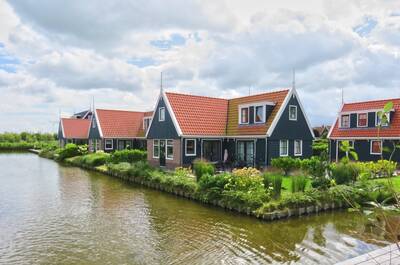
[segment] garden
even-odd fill
[[[395,176],[397,164],[391,161],[381,160],[374,162],[363,162],[351,161],[348,156],[339,163],[328,163],[324,156],[315,156],[308,159],[302,159],[287,157],[272,159],[272,166],[263,172],[254,168],[235,169],[230,172],[216,172],[214,166],[206,161],[200,160],[195,161],[192,168],[177,168],[173,171],[166,171],[152,167],[146,162],[147,155],[145,151],[139,150],[124,150],[111,153],[98,152],[89,154],[86,146],[78,146],[74,144],[67,144],[64,149],[56,148],[44,148],[39,155],[72,165],[94,170],[120,178],[124,180],[137,183],[195,200],[251,215],[268,220],[344,207],[354,209],[359,209],[365,206],[378,205],[392,205],[397,203],[397,194],[400,190],[400,177]]]
[[[27,132],[17,133],[6,133],[0,133],[0,150],[15,151],[22,150],[37,149],[50,148],[48,147],[57,148],[57,135],[49,133],[31,133]]]

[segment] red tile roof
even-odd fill
[[[99,122],[101,130],[102,130],[103,138],[131,138],[142,137],[144,136],[143,125],[143,117],[145,117],[145,112],[128,111],[118,110],[114,110],[96,109],[96,115]],[[146,112],[148,117],[149,116],[151,112]]]
[[[86,119],[66,118],[61,118],[61,120],[63,131],[64,137],[67,139],[87,139],[88,137],[90,125],[90,120]]]
[[[394,105],[394,114],[395,115],[391,116],[390,126],[381,128],[380,133],[380,137],[396,137],[400,138],[400,99],[395,99],[379,100],[362,102],[352,103],[348,103],[343,105],[341,112],[349,112],[370,111],[374,111],[382,109],[387,102],[392,101]],[[378,128],[339,128],[339,118],[338,116],[329,138],[339,138],[364,137],[368,138],[373,137],[377,137],[378,133]]]
[[[166,95],[181,129],[183,135],[225,135],[226,127],[228,104],[228,100],[225,99],[190,95],[166,92]]]
[[[262,135],[266,133],[289,91],[287,90],[272,92],[231,99],[227,99],[208,97],[166,92],[167,97],[183,135],[203,136],[248,135]],[[270,101],[276,104],[271,114],[265,124],[253,126],[238,126],[238,108],[239,104],[254,103],[262,101]]]

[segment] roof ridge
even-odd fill
[[[343,104],[345,105],[358,104],[367,103],[371,103],[385,101],[396,100],[400,100],[400,98],[388,98],[386,99],[377,99],[373,100],[359,101],[352,102],[346,103]]]
[[[173,94],[177,95],[190,96],[196,97],[207,98],[212,99],[225,100],[229,100],[229,99],[218,97],[205,96],[201,95],[197,95],[186,93],[170,92],[164,92],[167,94]]]
[[[282,88],[284,89],[271,90],[271,91],[259,93],[250,95],[237,97],[231,98],[229,100],[245,98],[250,97],[263,95],[277,93],[286,91],[290,91],[290,88]]]
[[[130,110],[114,109],[110,109],[96,108],[96,110],[112,111],[128,112],[141,113],[152,112],[152,110],[146,111],[142,111]]]

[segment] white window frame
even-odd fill
[[[343,128],[350,128],[351,119],[351,115],[349,114],[341,114],[340,117],[340,123],[339,125],[341,125],[338,127]],[[343,118],[343,116],[348,116],[349,118],[348,126],[343,126],[342,120]]]
[[[280,157],[285,157],[289,156],[289,140],[280,140],[279,145],[279,153]],[[281,152],[282,148],[282,143],[285,142],[286,142],[286,154],[282,154]]]
[[[172,139],[168,139],[166,140],[165,149],[165,158],[168,160],[173,160],[174,158],[174,143]],[[172,158],[169,158],[168,155],[168,146],[172,147]],[[168,141],[172,141],[172,145],[168,145]]]
[[[160,156],[160,140],[158,139],[153,139],[153,147],[152,154],[153,158],[158,159]],[[155,146],[158,146],[158,152],[155,156]],[[157,140],[158,144],[156,145],[155,143]]]
[[[113,150],[114,148],[113,143],[113,139],[105,139],[104,145],[104,149],[107,150]],[[107,147],[107,141],[111,141],[111,148]]]
[[[382,155],[382,150],[383,146],[382,140],[371,140],[370,143],[370,154],[373,155]],[[380,150],[381,152],[379,153],[374,153],[373,150],[373,142],[380,142]]]
[[[296,140],[294,140],[294,156],[302,156],[303,154],[302,155],[303,147],[303,141],[298,139]],[[299,142],[300,144],[300,153],[296,153],[296,142]]]
[[[368,127],[368,112],[359,112],[361,113],[357,113],[357,127],[359,128],[363,128]],[[359,115],[363,115],[364,113],[366,116],[366,125],[364,126],[360,126],[359,123]]]
[[[158,118],[160,119],[157,119],[161,122],[165,121],[165,107],[160,107],[158,110]],[[161,111],[163,111],[163,116],[161,120],[161,117]]]
[[[151,121],[151,117],[144,117],[143,120],[143,128],[146,133],[149,128]],[[149,122],[147,129],[146,127],[145,129],[146,125],[145,127],[146,123],[146,120],[150,121]]]
[[[389,116],[387,118],[387,122],[389,122],[385,125],[381,125],[382,127],[386,127],[389,126],[390,122],[390,112],[385,115]],[[376,112],[375,115],[375,125],[377,128],[378,124],[378,113],[380,112]]]
[[[185,156],[196,156],[197,154],[197,143],[196,139],[185,139]],[[194,153],[191,154],[186,151],[188,151],[187,148],[187,142],[189,141],[194,141]]]
[[[265,106],[263,105],[255,105],[254,108],[254,123],[257,124],[265,123]],[[262,109],[262,120],[257,122],[256,119],[257,114],[256,109],[259,107],[263,108]]]
[[[298,109],[296,105],[289,105],[289,120],[292,121],[297,121],[298,117]],[[293,108],[296,110],[295,114],[296,112],[296,116],[295,118],[291,118],[291,109]]]
[[[242,106],[244,107],[240,107],[239,110],[239,124],[244,125],[249,124],[250,118],[250,107],[248,106]],[[242,109],[247,109],[248,113],[247,115],[248,121],[246,123],[242,122]]]

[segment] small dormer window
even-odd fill
[[[293,121],[297,121],[297,106],[293,105],[290,105],[289,108],[289,120]]]
[[[376,126],[388,126],[390,122],[390,113],[386,113],[385,116],[386,114],[386,118],[385,120],[381,122],[381,120],[379,116],[380,116],[379,114],[381,113],[377,112],[376,115]]]
[[[367,127],[368,125],[368,114],[366,113],[358,113],[357,116],[357,127]]]
[[[159,119],[160,123],[161,121],[165,121],[165,109],[164,107],[160,107],[159,110]]]
[[[350,126],[350,115],[348,114],[344,114],[346,115],[341,115],[341,120],[340,127],[343,128],[349,128]]]
[[[264,123],[265,121],[265,115],[264,106],[262,105],[260,106],[255,106],[254,117],[254,122],[257,123]]]
[[[240,124],[248,124],[249,122],[249,107],[242,107],[240,110]]]

